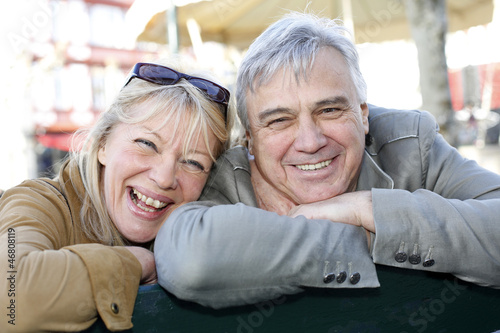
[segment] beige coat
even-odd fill
[[[81,201],[79,197],[84,189],[76,163],[65,163],[59,175],[55,180],[45,179],[28,180],[6,192],[0,200],[0,271],[3,275],[0,279],[0,305],[3,310],[0,322],[0,332],[83,331],[94,323],[99,315],[110,330],[120,330],[132,328],[131,318],[141,275],[141,264],[125,247],[92,244],[82,231],[80,216]]]

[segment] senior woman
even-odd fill
[[[139,284],[156,282],[156,274],[152,244],[161,225],[176,207],[199,198],[214,161],[223,152],[227,138],[226,123],[229,93],[226,89],[209,79],[188,75],[158,64],[138,63],[112,105],[99,119],[88,133],[80,150],[73,153],[63,165],[56,179],[41,178],[27,181],[5,192],[0,202],[0,247],[2,255],[1,268],[8,278],[2,277],[0,302],[9,315],[0,321],[0,331],[38,332],[43,331],[80,331],[92,325],[99,315],[110,330],[124,330],[132,327],[131,318]]]

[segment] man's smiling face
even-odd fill
[[[346,192],[355,190],[363,156],[365,136],[368,131],[368,108],[366,104],[359,104],[355,87],[344,59],[336,49],[324,48],[318,52],[307,79],[301,76],[297,82],[293,72],[278,71],[267,83],[260,86],[253,92],[247,92],[247,105],[250,130],[247,134],[250,140],[250,149],[255,158],[255,164],[260,175],[282,195],[296,204],[302,204],[327,199]]]

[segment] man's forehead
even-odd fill
[[[289,61],[274,69],[266,68],[262,70],[258,76],[254,79],[250,88],[247,92],[247,94],[266,86],[270,84],[281,84],[283,87],[292,82],[299,86],[307,83],[316,76],[328,76],[331,70],[338,76],[350,75],[349,69],[346,61],[342,54],[336,49],[332,47],[323,47],[316,54],[306,58],[295,61]]]

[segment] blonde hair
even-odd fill
[[[108,137],[117,125],[121,123],[134,124],[142,122],[154,117],[164,114],[164,121],[158,124],[159,128],[167,124],[173,124],[175,131],[179,130],[179,125],[182,119],[188,119],[184,142],[184,153],[195,144],[200,132],[213,161],[225,150],[228,137],[228,131],[223,112],[223,106],[212,101],[201,91],[182,78],[176,85],[158,85],[134,77],[129,84],[120,91],[113,104],[99,118],[93,127],[88,131],[83,131],[78,135],[86,135],[80,149],[74,150],[73,157],[77,161],[85,189],[82,199],[82,208],[80,214],[83,230],[87,237],[94,241],[109,245],[125,245],[127,241],[119,233],[108,213],[101,188],[102,166],[98,159],[98,152],[106,143]],[[209,144],[209,129],[213,132],[218,140],[218,144],[213,152]],[[148,107],[144,113],[138,114],[135,110],[136,105],[148,102]],[[202,77],[213,80],[204,73]],[[186,73],[195,76],[201,76],[194,73]]]

